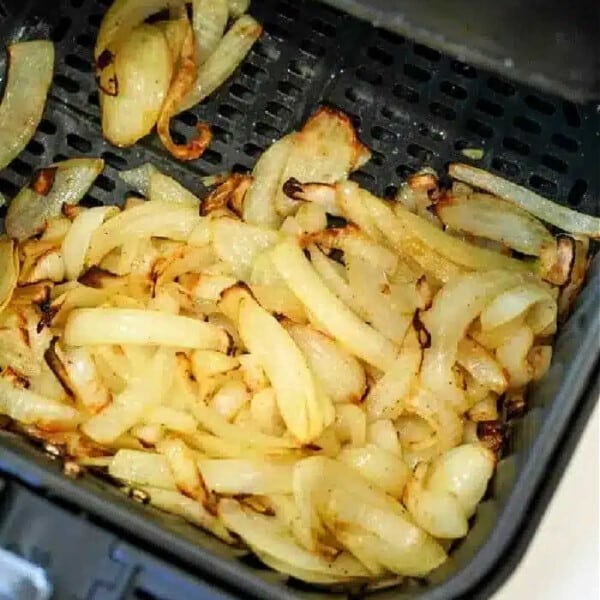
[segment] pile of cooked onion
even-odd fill
[[[467,165],[451,165],[452,187],[443,188],[432,170],[409,177],[393,202],[380,199],[347,178],[371,157],[345,114],[320,108],[301,129],[274,143],[260,158],[251,175],[230,175],[201,200],[150,164],[120,174],[144,198],[128,197],[123,210],[112,206],[85,208],[76,205],[104,166],[100,159],[71,159],[41,170],[10,204],[0,248],[0,412],[9,428],[54,445],[82,470],[104,470],[121,489],[209,531],[229,544],[243,543],[272,568],[310,583],[372,583],[379,585],[396,577],[425,575],[444,562],[451,542],[465,536],[502,452],[504,421],[498,405],[523,407],[527,386],[549,369],[557,323],[567,315],[586,275],[590,237],[600,237],[599,220],[555,205],[526,190]],[[147,14],[115,12],[140,3],[116,2],[104,21],[96,56],[116,56],[100,73],[105,131],[124,117],[128,124],[114,128],[120,143],[132,143],[163,117],[174,84],[172,39],[190,40],[187,17],[151,25],[139,24]],[[219,40],[228,17],[223,11],[208,22],[199,11],[192,20],[195,30],[210,30],[188,54],[215,83],[219,49],[244,16]],[[146,61],[162,73],[159,86],[135,100],[122,73],[144,73]],[[142,123],[132,104],[144,101],[152,118]],[[188,90],[182,106],[195,102],[208,88]],[[150,7],[176,10],[179,3],[162,1]],[[556,236],[539,218],[566,230]]]

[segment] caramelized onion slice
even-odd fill
[[[5,222],[6,231],[12,237],[20,241],[43,231],[48,220],[53,217],[59,216],[64,205],[77,205],[104,168],[104,160],[95,158],[90,159],[80,158],[64,160],[36,173],[31,184],[22,188],[9,206]]]
[[[0,169],[4,168],[22,151],[33,136],[42,116],[48,91],[52,80],[54,60],[54,48],[52,42],[43,40],[12,44],[8,47],[9,63],[8,76],[0,109]]]

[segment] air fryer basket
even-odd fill
[[[594,106],[575,105],[507,81],[313,1],[254,0],[250,11],[265,25],[265,33],[233,77],[212,97],[175,120],[175,134],[190,136],[198,119],[213,124],[214,142],[200,160],[185,166],[170,159],[153,136],[129,149],[117,149],[102,139],[99,127],[98,97],[92,71],[92,51],[99,23],[111,0],[0,1],[0,38],[2,45],[15,40],[49,37],[56,42],[56,67],[51,96],[38,131],[24,153],[0,173],[0,191],[10,199],[37,168],[63,158],[83,155],[103,157],[108,165],[82,204],[122,203],[126,189],[117,171],[151,161],[201,195],[199,176],[228,170],[247,171],[270,143],[301,124],[319,104],[335,105],[352,116],[362,139],[373,151],[373,159],[352,177],[377,194],[392,195],[399,181],[425,164],[442,171],[450,160],[468,161],[460,150],[480,147],[485,155],[477,164],[587,213],[599,214],[600,180],[597,168],[600,115]],[[597,372],[600,334],[600,265],[596,265],[574,313],[558,337],[553,364],[545,379],[532,391],[528,414],[509,425],[507,448],[487,497],[479,508],[468,537],[458,545],[449,562],[423,582],[373,594],[377,598],[454,598],[468,593],[497,566],[502,555],[511,550],[515,536],[530,517],[531,504],[541,483],[556,476],[556,452]],[[233,550],[195,528],[157,510],[133,503],[105,482],[88,474],[76,482],[63,476],[58,465],[28,443],[6,432],[0,432],[0,469],[53,497],[68,499],[73,506],[149,544],[155,552],[168,555],[195,572],[243,594],[266,598],[328,598],[332,593],[308,587],[266,569],[239,550]]]

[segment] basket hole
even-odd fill
[[[405,42],[405,38],[402,36],[383,29],[377,29],[377,35],[383,40],[392,44],[397,45],[403,44]]]
[[[415,168],[408,165],[402,164],[396,168],[396,174],[403,180],[407,179],[408,177],[416,172]]]
[[[75,8],[80,8],[82,5],[84,1],[85,0],[70,0],[71,6],[73,6]]]
[[[544,154],[541,159],[542,164],[552,170],[559,173],[567,173],[568,169],[567,163],[560,159],[552,155]]]
[[[62,162],[68,159],[69,158],[65,155],[61,153],[58,153],[53,156],[52,161],[54,163]]]
[[[240,163],[235,163],[232,167],[231,171],[232,173],[243,174],[249,174],[252,170],[247,166]]]
[[[555,111],[555,106],[551,103],[543,99],[536,95],[531,94],[531,95],[526,96],[524,100],[528,107],[542,114],[547,115],[552,115]]]
[[[93,49],[95,45],[95,41],[94,38],[86,34],[82,34],[78,36],[77,35],[76,40],[77,44],[85,48],[88,48]]]
[[[56,125],[47,119],[42,119],[39,124],[38,129],[43,133],[49,135],[53,135],[56,133],[57,129]]]
[[[299,15],[299,10],[292,6],[283,2],[278,2],[275,8],[278,14],[289,20],[296,20]]]
[[[88,95],[88,103],[92,106],[99,107],[99,94],[96,90]]]
[[[284,41],[288,38],[289,34],[287,30],[279,25],[275,23],[269,22],[264,25],[264,29],[268,35],[280,41]]]
[[[241,72],[245,75],[260,82],[268,79],[268,74],[266,70],[251,63],[245,62],[241,68]]]
[[[464,100],[468,95],[466,90],[461,86],[452,82],[448,81],[443,81],[440,85],[440,90],[445,94],[453,98],[460,100]]]
[[[72,22],[69,17],[62,17],[52,31],[51,36],[52,41],[56,43],[62,41],[65,37],[70,27]]]
[[[503,146],[508,149],[517,153],[523,156],[530,154],[530,149],[529,145],[515,138],[511,137],[506,137],[503,141]]]
[[[292,114],[291,110],[279,103],[274,101],[272,101],[267,103],[265,107],[265,111],[271,115],[276,118],[284,118],[288,117]]]
[[[349,177],[349,179],[357,183],[364,188],[373,188],[376,180],[375,177],[363,171],[359,170],[352,173]]]
[[[398,192],[398,187],[394,185],[389,185],[385,188],[384,193],[384,198],[389,199],[395,199]]]
[[[430,162],[433,157],[433,152],[427,149],[416,143],[408,144],[407,153],[414,158],[421,162]]]
[[[228,104],[221,104],[219,107],[218,112],[221,116],[228,120],[233,121],[238,120],[243,117],[243,113],[236,108]]]
[[[574,153],[577,152],[579,146],[578,142],[574,139],[559,133],[552,135],[552,143],[563,150]]]
[[[581,179],[577,179],[569,192],[568,197],[568,203],[572,206],[579,206],[582,201],[587,190],[587,182]]]
[[[244,102],[248,102],[252,100],[254,94],[251,90],[244,86],[238,83],[233,83],[229,89],[229,93],[234,97]]]
[[[111,192],[115,190],[116,185],[114,181],[105,175],[104,174],[100,174],[95,181],[95,185],[101,189],[107,192]]]
[[[566,101],[563,104],[563,113],[565,117],[567,124],[571,127],[580,127],[581,121],[577,107],[572,102]]]
[[[529,179],[529,184],[543,195],[547,197],[551,197],[555,195],[557,190],[556,184],[534,173]]]
[[[271,62],[277,61],[280,56],[280,52],[278,49],[267,43],[263,43],[262,41],[259,41],[253,45],[252,49],[252,53],[265,59]]]
[[[502,106],[494,102],[482,98],[477,101],[476,106],[478,110],[494,117],[501,117],[504,112]]]
[[[19,158],[15,158],[9,165],[9,169],[18,174],[24,177],[30,177],[33,172],[33,167]]]
[[[287,81],[282,81],[278,83],[278,91],[288,97],[295,98],[301,94],[300,88]]]
[[[88,73],[92,71],[91,63],[83,59],[78,56],[72,54],[68,54],[65,58],[65,62],[68,66],[77,70],[84,73]]]
[[[107,164],[115,169],[120,170],[127,168],[127,161],[123,158],[109,151],[104,151],[101,156]]]
[[[246,143],[243,147],[243,152],[251,158],[255,159],[263,153],[264,149],[256,144],[250,143]]]
[[[329,37],[335,37],[336,31],[334,26],[318,18],[314,18],[311,22],[311,26],[314,31],[324,36]]]
[[[356,71],[357,78],[372,85],[378,86],[382,83],[383,79],[381,74],[364,66],[360,66]]]
[[[70,147],[80,152],[85,153],[89,153],[92,148],[92,144],[87,140],[74,133],[69,133],[66,137],[67,143]]]
[[[388,144],[393,144],[397,142],[397,134],[387,129],[380,126],[374,126],[371,130],[371,136],[375,139]]]
[[[231,143],[233,138],[231,133],[221,127],[215,125],[211,127],[214,139],[220,142],[227,144]]]
[[[431,73],[426,70],[412,64],[408,63],[404,65],[403,71],[406,76],[416,81],[421,82],[427,82],[431,77]]]
[[[380,48],[375,46],[372,46],[367,49],[367,56],[371,59],[380,64],[384,66],[389,66],[393,64],[393,57],[391,54]]]
[[[456,112],[451,108],[441,103],[432,102],[429,107],[430,113],[434,115],[442,118],[446,120],[454,120],[456,117]]]
[[[539,123],[528,118],[523,116],[517,116],[514,120],[514,125],[523,131],[529,133],[534,134],[540,134],[542,129]]]
[[[457,74],[461,76],[469,79],[473,79],[477,77],[477,72],[475,68],[469,65],[457,60],[453,60],[450,64],[451,70]]]
[[[34,139],[33,139],[27,144],[26,148],[28,152],[36,156],[40,156],[44,154],[45,150],[44,145],[40,142]]]
[[[61,74],[57,74],[54,78],[54,81],[57,86],[69,93],[76,93],[79,91],[80,87],[78,83],[72,79]]]
[[[300,50],[307,54],[316,58],[322,57],[325,53],[325,49],[321,45],[314,42],[310,40],[304,39],[300,44]]]
[[[476,119],[467,119],[466,125],[467,129],[483,138],[491,138],[493,135],[493,129],[488,125]]]
[[[490,89],[497,93],[508,97],[514,95],[516,91],[515,87],[511,84],[504,80],[496,77],[489,77],[487,84]]]
[[[301,78],[306,79],[311,79],[315,73],[312,68],[305,60],[294,59],[289,62],[289,66],[288,68],[291,73]]]
[[[409,103],[414,103],[418,102],[419,98],[419,93],[415,90],[407,86],[400,84],[396,84],[393,89],[392,92],[396,97],[405,101]]]
[[[393,105],[387,104],[382,107],[381,111],[381,115],[385,118],[391,120],[405,120],[407,117],[407,113],[400,108]]]
[[[211,149],[207,149],[202,155],[202,160],[209,163],[209,164],[216,165],[220,164],[222,161],[222,155],[218,152]]]
[[[368,164],[372,164],[378,167],[384,166],[385,162],[385,156],[375,151],[371,151],[371,158]]]
[[[519,173],[519,168],[517,164],[511,161],[503,159],[497,158],[493,158],[491,165],[493,169],[504,175],[508,178],[513,179],[517,177]]]
[[[272,126],[262,122],[257,122],[255,126],[255,132],[260,135],[266,137],[270,139],[275,139],[279,137],[280,133],[277,129]]]
[[[191,127],[195,127],[198,122],[198,118],[194,114],[189,111],[184,111],[184,112],[177,114],[174,118],[181,123],[187,126]]]
[[[103,206],[103,203],[91,194],[86,194],[79,203],[82,207],[91,208],[101,206]]]
[[[3,178],[0,178],[0,193],[10,198],[14,197],[19,191],[19,189],[14,183]]]
[[[91,26],[96,28],[100,26],[103,16],[102,14],[93,14],[88,17],[88,22]]]
[[[431,62],[435,62],[439,61],[441,57],[441,53],[438,51],[423,45],[416,43],[413,46],[413,50],[415,54]]]

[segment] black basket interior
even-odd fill
[[[121,203],[127,190],[117,171],[151,161],[198,193],[204,192],[198,176],[227,171],[249,171],[264,148],[287,132],[297,128],[321,103],[335,106],[350,114],[364,142],[374,151],[372,160],[351,177],[375,193],[391,196],[405,176],[427,165],[443,171],[448,161],[470,161],[460,152],[466,148],[482,148],[485,157],[474,163],[589,214],[599,214],[600,178],[597,167],[600,125],[600,113],[594,105],[576,105],[505,80],[314,1],[254,0],[250,12],[265,25],[265,33],[235,74],[220,90],[200,105],[178,116],[173,125],[175,136],[190,137],[198,120],[211,123],[215,139],[201,159],[190,164],[174,163],[153,135],[129,149],[115,148],[102,139],[99,124],[98,94],[92,71],[92,51],[100,22],[111,0],[62,0],[55,2],[15,2],[0,0],[0,40],[6,42],[47,37],[56,43],[56,69],[51,94],[41,125],[24,153],[0,173],[0,192],[11,199],[37,168],[73,156],[102,156],[107,166],[82,204]],[[570,321],[559,340],[552,371],[534,395],[528,415],[511,425],[507,455],[501,462],[489,496],[480,506],[470,533],[450,562],[421,585],[406,584],[401,591],[379,592],[376,596],[400,598],[434,590],[442,580],[466,565],[491,534],[547,414],[553,410],[553,398],[576,360],[582,361],[580,341],[593,320],[597,298],[590,289],[575,318]],[[111,506],[112,521],[120,514],[143,516],[167,529],[165,540],[182,540],[167,549],[201,571],[209,570],[204,548],[222,557],[240,556],[196,529],[155,510],[132,504],[103,482],[87,476],[79,485],[101,499],[92,512]],[[243,576],[257,574],[275,587],[250,582],[245,589],[248,594],[276,598],[299,594],[311,598],[328,596],[261,567],[257,561],[242,559],[236,567]],[[149,530],[137,534],[159,547],[161,539]],[[33,459],[33,455],[16,441],[12,443]],[[36,453],[35,462],[46,466],[45,459]],[[0,73],[5,73],[5,57],[1,57]]]

